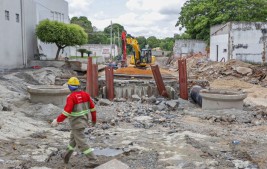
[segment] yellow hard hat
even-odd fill
[[[80,80],[79,82],[78,78],[74,77],[72,77],[69,79],[67,84],[73,86],[79,86],[80,84]]]

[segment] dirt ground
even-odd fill
[[[223,88],[227,84],[229,88],[241,88],[249,92],[248,97],[244,104],[244,110],[231,109],[214,111],[204,110],[189,101],[180,99],[176,100],[169,100],[162,98],[143,98],[138,101],[117,100],[106,105],[101,104],[103,99],[95,99],[98,119],[98,125],[94,128],[88,127],[85,132],[91,147],[95,148],[95,152],[99,159],[99,162],[88,161],[77,148],[68,166],[64,165],[61,156],[68,144],[70,130],[67,121],[55,128],[50,127],[51,121],[62,112],[62,106],[56,106],[52,104],[34,104],[30,102],[30,97],[27,91],[27,85],[55,84],[55,76],[67,75],[76,75],[73,71],[55,68],[44,68],[36,70],[21,70],[1,75],[0,80],[0,123],[0,169],[58,169],[69,168],[78,169],[93,168],[115,158],[129,165],[131,169],[260,169],[267,169],[267,128],[266,89],[263,85],[250,83],[241,79],[236,78],[232,81],[225,81],[228,77],[222,77],[218,80],[210,80],[210,87]],[[191,65],[189,72],[193,74],[196,67]],[[170,65],[169,70],[176,70],[175,66]],[[198,69],[198,76],[202,76]],[[174,102],[176,106],[171,106]]]

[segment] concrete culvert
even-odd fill
[[[50,103],[56,105],[61,106],[65,104],[66,97],[68,96],[70,92],[68,88],[66,86],[62,86],[44,85],[40,85],[38,86],[27,86],[27,89],[30,94],[30,99],[32,103],[41,103],[48,104]]]

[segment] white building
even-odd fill
[[[260,63],[264,60],[266,60],[266,52],[267,44],[266,46],[267,38],[267,22],[228,22],[228,23],[211,27],[210,50],[210,59],[214,61],[219,61],[224,60],[226,61],[230,59],[235,59],[239,60],[252,62],[256,63]]]
[[[173,48],[173,52],[175,57],[194,56],[192,55],[197,54],[201,53],[202,55],[206,55],[206,46],[207,46],[205,42],[200,40],[175,40],[175,43]]]
[[[55,20],[62,22],[69,23],[68,8],[68,3],[63,0],[0,0],[0,57],[1,61],[0,64],[0,69],[4,69],[19,68],[26,67],[29,61],[33,59],[35,54],[42,53],[46,55],[48,59],[51,58],[55,58],[56,52],[56,46],[52,44],[43,44],[36,38],[35,33],[35,28],[39,21],[46,19]],[[62,54],[63,56],[69,55],[69,49]]]
[[[71,56],[81,56],[81,55],[78,51],[77,53],[77,49],[86,49],[92,52],[91,56],[98,56],[98,62],[100,63],[105,61],[106,60],[110,59],[111,56],[114,57],[118,55],[118,46],[113,44],[112,47],[108,44],[87,44],[76,48],[72,47],[71,48]],[[83,55],[86,56],[86,54]]]

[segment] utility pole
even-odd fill
[[[116,36],[115,31],[113,35],[114,35],[114,39],[113,37],[114,41],[114,46],[113,47],[114,51],[114,55],[113,55],[115,58],[115,45],[116,43],[115,44],[116,40],[115,34]]]
[[[120,39],[119,30],[119,26],[118,28],[118,54],[121,54]]]
[[[111,20],[111,24],[110,37],[110,59],[113,59],[112,54],[112,22]]]

